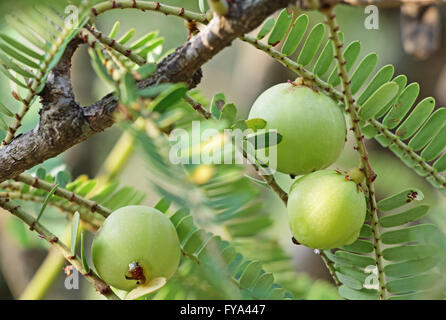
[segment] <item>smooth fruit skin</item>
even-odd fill
[[[347,180],[345,175],[329,170],[322,170],[299,178],[291,187],[287,208],[290,229],[295,239],[301,244],[316,249],[330,249],[353,243],[358,237],[366,216],[366,201],[363,192],[359,189],[354,181]]]
[[[258,97],[249,114],[249,119],[260,118],[267,121],[266,129],[276,129],[283,137],[282,141],[277,145],[277,170],[286,174],[301,175],[316,171],[327,167],[337,160],[344,147],[346,135],[346,127],[344,115],[341,110],[332,99],[325,95],[305,86],[284,83],[273,86]]]
[[[92,253],[93,263],[98,274],[108,284],[119,289],[129,291],[135,288],[137,284],[135,280],[128,280],[124,277],[128,274],[129,264],[136,262],[143,268],[145,277],[147,282],[156,277],[170,278],[175,272],[179,264],[181,254],[179,240],[174,226],[167,216],[154,208],[143,206],[127,206],[114,211],[105,221],[103,225],[94,238],[92,246]]]

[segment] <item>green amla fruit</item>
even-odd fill
[[[295,175],[305,174],[328,167],[338,158],[344,147],[346,135],[346,127],[344,115],[339,106],[329,97],[306,86],[289,83],[283,83],[272,87],[259,96],[252,108],[249,115],[249,119],[261,118],[267,122],[266,129],[275,130],[282,135],[282,140],[277,146],[277,170],[284,173]]]
[[[332,170],[322,170],[299,178],[291,187],[287,206],[289,225],[294,238],[301,244],[316,249],[330,249],[353,243],[358,237],[366,216],[366,199],[361,188],[347,176]]]
[[[129,291],[156,278],[161,277],[168,279],[174,274],[179,264],[181,254],[178,236],[174,226],[168,217],[161,212],[153,208],[144,206],[127,206],[114,211],[105,221],[102,227],[95,236],[92,246],[92,255],[94,267],[101,278],[110,285],[121,290]]]

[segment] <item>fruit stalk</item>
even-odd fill
[[[352,130],[356,139],[356,149],[360,156],[361,168],[366,178],[366,184],[368,192],[368,199],[371,218],[371,225],[376,263],[378,270],[379,289],[380,299],[386,299],[386,289],[383,271],[383,260],[381,250],[381,242],[379,237],[378,216],[374,185],[373,183],[376,177],[369,162],[368,152],[364,142],[364,138],[359,125],[359,118],[358,111],[355,105],[355,100],[351,92],[349,77],[345,67],[346,61],[341,50],[343,46],[338,34],[339,28],[336,22],[336,16],[334,12],[334,7],[331,6],[320,11],[326,16],[326,22],[330,31],[330,39],[332,39],[335,56],[342,84],[346,109],[351,119],[352,125]]]

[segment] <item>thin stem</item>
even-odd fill
[[[75,208],[78,206],[74,206],[67,203],[63,203],[59,201],[50,200],[48,204],[49,205],[58,209],[62,212],[67,214],[73,216],[76,211],[79,212],[81,220],[85,222],[91,231],[95,232],[102,225],[102,221],[93,216],[90,212],[86,211],[88,209],[82,208]],[[36,203],[42,203],[45,201],[45,197],[28,194],[24,194],[19,191],[14,192],[0,192],[0,198],[8,198],[12,200],[19,200],[28,201]]]
[[[129,59],[133,62],[139,65],[143,65],[146,64],[146,60],[133,52],[130,48],[121,44],[115,40],[105,36],[102,32],[98,31],[91,25],[87,25],[84,29],[88,31],[96,40],[114,50],[120,53]],[[95,41],[91,41],[93,42],[88,41],[88,35],[84,34],[85,33],[80,33],[80,37],[91,45]],[[87,39],[84,37],[87,36]]]
[[[336,271],[333,262],[329,260],[325,253],[321,250],[320,252],[318,249],[318,253],[328,269],[331,276],[335,283],[336,287],[338,287],[342,285],[336,274]]]
[[[90,210],[92,213],[96,212],[105,217],[111,214],[111,210],[102,206],[96,202],[86,199],[78,195],[74,192],[58,187],[55,192],[55,195],[66,199],[71,202],[75,203]],[[23,173],[14,178],[17,181],[22,182],[35,188],[44,190],[50,192],[54,186],[54,185],[50,183],[33,176]]]
[[[203,107],[201,103],[200,103],[191,96],[188,94],[186,94],[184,98],[185,101],[192,106],[194,110],[195,110],[199,113],[206,119],[210,119],[212,116],[212,114]]]
[[[391,141],[401,150],[425,170],[425,172],[435,180],[438,184],[444,188],[446,188],[446,178],[441,175],[418,154],[415,152],[397,136],[388,129],[381,123],[377,119],[372,119],[368,121],[378,132],[382,134]]]
[[[345,68],[346,62],[342,50],[343,44],[340,39],[338,34],[339,28],[336,23],[336,16],[332,6],[323,11],[326,18],[326,22],[330,31],[330,37],[333,43],[333,47],[342,84],[344,95],[344,101],[346,106],[346,110],[350,116],[352,124],[352,130],[356,139],[356,148],[359,154],[361,163],[361,168],[366,178],[366,183],[368,191],[368,197],[371,216],[371,223],[375,256],[378,270],[379,287],[380,299],[386,299],[386,292],[385,281],[383,271],[383,260],[381,250],[381,242],[379,237],[378,216],[374,185],[373,183],[377,175],[373,171],[369,162],[369,158],[367,150],[365,146],[364,139],[359,123],[360,121],[357,108],[355,106],[355,101],[351,92],[349,76]]]
[[[63,255],[65,259],[77,269],[79,273],[83,275],[87,281],[93,285],[97,291],[109,299],[120,299],[113,292],[107,284],[100,279],[91,271],[87,273],[80,259],[76,256],[72,256],[70,249],[53,234],[38,222],[29,214],[22,209],[16,204],[11,201],[0,198],[0,206],[26,223],[31,229],[39,234],[41,238],[46,240],[51,246],[55,248]]]
[[[152,1],[124,0],[115,0],[111,1],[108,1],[97,4],[91,8],[90,16],[95,17],[107,11],[115,9],[124,9],[129,8],[138,9],[144,11],[153,11],[165,14],[166,15],[173,15],[189,21],[196,21],[202,23],[208,23],[209,21],[208,17],[204,14],[198,13],[188,10],[183,7],[179,7],[171,6]]]
[[[244,149],[243,154],[244,158],[248,160],[252,166],[259,174],[264,180],[279,197],[284,203],[287,207],[288,198],[288,194],[280,187],[272,174],[262,174],[262,171],[259,165],[258,165],[253,161],[249,161],[248,156]],[[206,119],[210,119],[212,116],[199,102],[194,99],[189,95],[186,95],[184,99],[201,115]]]

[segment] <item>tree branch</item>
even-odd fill
[[[26,170],[60,154],[71,147],[85,140],[95,133],[103,131],[114,124],[113,113],[117,106],[118,100],[111,93],[91,106],[82,108],[75,100],[70,79],[71,58],[81,41],[77,39],[70,43],[59,63],[53,70],[49,78],[44,91],[40,94],[43,107],[40,112],[40,121],[38,126],[30,132],[18,136],[7,145],[0,149],[0,182],[14,177]],[[254,29],[262,23],[265,18],[277,10],[291,4],[295,0],[254,0],[250,1],[238,0],[233,0],[230,5],[228,15],[224,17],[216,17],[198,34],[162,61],[158,66],[157,72],[147,79],[139,83],[139,87],[146,87],[161,82],[185,82],[193,89],[201,80],[201,66],[226,47],[230,45],[234,39]]]

